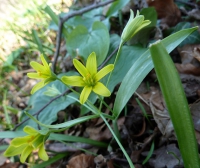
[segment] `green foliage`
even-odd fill
[[[200,35],[198,31],[193,32],[188,38],[187,36],[187,39],[182,42],[179,46],[181,47],[187,44],[196,44],[200,43]],[[187,22],[181,22],[179,23],[178,23],[174,29],[174,32],[173,30],[172,34],[181,30],[193,27],[191,25],[191,23]]]
[[[138,58],[129,70],[123,80],[118,91],[115,101],[114,106],[113,112],[114,111],[116,117],[118,117],[126,104],[130,98],[136,90],[142,81],[146,76],[152,69],[153,68],[153,64],[151,59],[149,50],[146,51],[146,52],[139,57]],[[170,52],[177,46],[188,36],[198,28],[195,28],[197,27],[193,28],[182,30],[162,40],[162,41],[166,48],[168,52]]]
[[[198,149],[192,119],[187,100],[184,91],[179,75],[175,66],[170,56],[162,43],[163,42],[158,41],[150,46],[150,51],[159,83],[164,97],[169,114],[175,130],[180,150],[184,163],[185,167],[200,168],[200,163]]]
[[[97,61],[99,66],[102,62],[103,62],[107,54],[109,48],[109,44],[110,38],[109,40],[109,35],[108,31],[106,27],[103,23],[99,22],[94,22],[91,31],[88,31],[87,28],[81,25],[76,27],[69,35],[68,38],[67,48],[71,55],[75,57],[76,56],[81,56],[86,60],[89,55],[93,52],[95,52],[97,56]]]
[[[117,0],[111,4],[106,14],[106,18],[102,19],[103,11],[102,7],[95,9],[81,15],[72,17],[64,23],[62,31],[66,44],[67,54],[73,61],[75,67],[81,75],[79,77],[77,72],[73,71],[56,75],[51,69],[49,64],[47,64],[48,56],[52,55],[55,47],[51,40],[49,41],[44,30],[49,28],[58,31],[59,17],[66,16],[66,13],[56,14],[50,5],[42,9],[52,18],[50,26],[46,20],[42,28],[38,26],[25,30],[19,29],[16,24],[12,27],[28,43],[27,47],[30,53],[37,51],[44,55],[46,61],[42,60],[43,66],[32,60],[31,65],[36,71],[36,73],[27,73],[30,78],[44,80],[38,86],[37,91],[29,98],[28,107],[21,116],[20,121],[28,120],[17,128],[20,130],[15,132],[9,131],[4,131],[0,138],[16,138],[13,142],[18,141],[20,143],[18,136],[25,136],[21,130],[26,126],[36,128],[39,126],[43,129],[48,130],[49,140],[55,140],[63,142],[80,142],[107,148],[107,144],[89,139],[61,134],[55,134],[55,132],[60,132],[86,121],[100,117],[104,122],[112,134],[128,162],[130,167],[134,168],[132,161],[120,141],[120,136],[117,124],[117,120],[129,100],[148,73],[153,69],[154,64],[158,66],[159,62],[152,62],[150,51],[151,49],[146,48],[153,31],[157,23],[157,16],[154,8],[146,8],[133,17],[132,11],[128,23],[122,32],[121,37],[114,33],[109,34],[110,25],[109,20],[111,16],[117,16],[118,13],[130,0]],[[192,34],[198,28],[188,28],[191,26],[187,23],[180,23],[174,30],[173,34],[161,41],[166,48],[166,52],[170,52],[181,43],[183,46],[182,40],[187,39],[187,43],[194,43],[199,42],[199,34]],[[12,53],[2,67],[8,72],[14,69],[13,62],[20,57],[24,49],[20,48]],[[37,134],[39,138],[43,137],[42,141],[35,137],[35,141],[29,146],[28,153],[30,153],[35,146],[45,154],[44,143],[47,138],[47,131],[44,139],[42,130],[38,130]],[[66,156],[57,154],[51,160],[46,161],[39,165],[35,165],[35,167],[41,167],[46,166]],[[69,120],[65,120],[73,108],[80,109],[76,119]],[[61,123],[57,123],[58,112],[62,110],[66,112]],[[154,150],[154,143],[152,143],[151,149],[143,164],[147,162]],[[114,101],[114,108],[110,107],[106,101]],[[178,136],[182,136],[188,133],[184,128]],[[118,48],[117,54],[113,54],[112,58],[108,60],[112,52]],[[38,11],[36,10],[42,20],[41,5]],[[113,91],[119,83],[120,85],[119,89],[114,94]],[[8,148],[12,154],[12,149],[16,148],[15,144]],[[194,164],[197,164],[197,155],[192,154],[195,159]],[[113,94],[112,98],[103,99],[111,94]],[[29,156],[24,154],[22,160],[23,161]],[[84,97],[84,101],[80,101],[80,94]],[[28,142],[26,138],[22,137],[23,142]],[[15,150],[13,155],[21,154]],[[97,58],[91,57],[88,56],[96,54]],[[93,93],[88,97],[92,90],[100,96]],[[84,87],[82,91],[75,87]],[[109,110],[109,114],[104,112],[105,109]],[[122,18],[119,18],[118,22],[122,23]],[[183,98],[180,94],[177,100]],[[68,14],[72,14],[73,10],[70,10]],[[112,64],[112,68],[105,65]],[[112,121],[112,128],[108,121]],[[97,65],[102,68],[97,70]],[[127,45],[126,42],[132,38]],[[190,130],[191,135],[195,133]],[[189,144],[188,142],[184,142],[184,137],[182,142]],[[43,160],[47,159],[46,154]],[[108,87],[109,90],[102,89]],[[181,144],[179,148],[184,148]],[[5,116],[8,118],[8,112]],[[193,145],[193,149],[197,146]],[[32,59],[33,55],[28,60]],[[191,34],[189,38],[186,38]]]
[[[117,12],[123,8],[130,0],[116,0],[116,1],[112,3],[112,4],[108,10],[106,14],[107,17],[110,17],[117,14]]]

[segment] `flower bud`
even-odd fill
[[[145,27],[151,23],[152,22],[148,20],[144,20],[144,16],[143,15],[139,15],[139,11],[137,11],[137,14],[134,19],[134,14],[132,10],[130,10],[130,16],[129,20],[122,33],[121,37],[122,43],[124,43],[131,39],[135,34],[143,28]]]

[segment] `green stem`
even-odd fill
[[[119,146],[127,160],[129,164],[130,168],[135,168],[130,158],[122,145],[117,137],[109,124],[102,114],[100,114],[100,116],[104,121],[111,132],[112,134]]]

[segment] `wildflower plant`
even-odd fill
[[[62,77],[57,76],[51,69],[51,63],[49,65],[42,54],[41,57],[42,65],[32,60],[30,64],[36,71],[36,73],[28,73],[27,76],[34,79],[40,79],[41,81],[32,88],[31,95],[49,83],[56,80],[69,88],[65,93],[60,94],[59,90],[55,89],[56,85],[54,85],[44,93],[51,96],[65,96],[69,99],[73,99],[77,102],[80,102],[82,107],[86,107],[91,112],[88,115],[82,116],[73,120],[67,121],[60,124],[53,125],[45,124],[39,121],[40,117],[35,118],[30,114],[25,112],[26,115],[36,123],[47,129],[43,130],[37,130],[30,126],[25,126],[23,130],[28,134],[27,136],[14,138],[5,152],[3,156],[12,157],[10,156],[20,155],[20,160],[23,164],[33,151],[37,150],[40,158],[45,161],[49,158],[45,150],[45,142],[51,133],[63,131],[73,126],[94,118],[101,117],[109,129],[119,146],[127,160],[131,168],[135,168],[129,156],[120,141],[120,136],[117,121],[118,118],[126,104],[144,78],[153,68],[153,64],[151,60],[149,49],[141,55],[138,58],[131,66],[129,70],[125,72],[123,78],[120,82],[122,82],[118,90],[114,103],[114,107],[112,108],[104,101],[104,97],[108,97],[112,94],[108,88],[108,86],[114,71],[117,72],[122,70],[117,68],[117,62],[121,53],[122,47],[126,42],[132,38],[142,29],[152,22],[148,20],[145,20],[144,16],[137,13],[135,17],[131,9],[129,20],[123,31],[119,41],[120,44],[116,55],[114,59],[114,63],[108,64],[98,71],[97,66],[97,56],[101,57],[95,53],[95,50],[88,54],[88,57],[85,65],[77,59],[73,59],[73,64],[77,71],[79,72],[80,76],[61,75]],[[162,40],[168,51],[169,52],[182,42],[187,36],[193,32],[197,28],[192,28],[177,33],[163,40]],[[99,96],[98,108],[95,103],[88,100],[88,98],[92,91]],[[111,112],[108,114],[103,112],[102,108],[103,104]],[[83,89],[79,94],[72,86],[77,87],[82,87]],[[101,79],[107,75],[109,75],[105,84],[102,83]],[[112,120],[112,128],[107,120]],[[96,32],[98,28],[94,26]],[[89,50],[90,46],[84,50]],[[55,107],[60,104],[54,104]],[[104,25],[101,29],[105,29]],[[75,34],[72,30],[72,34],[75,35]],[[68,93],[68,92],[72,92],[74,94]],[[57,136],[55,140],[59,139]],[[87,141],[91,143],[91,140]]]
[[[30,64],[33,68],[33,69],[37,71],[36,73],[27,73],[27,76],[30,78],[36,79],[40,79],[41,81],[34,86],[31,91],[31,94],[35,93],[35,92],[43,87],[49,83],[57,79],[57,76],[52,72],[50,66],[51,68],[51,64],[48,64],[43,55],[40,56],[40,57],[43,65],[39,64],[38,62],[32,61],[31,60]]]
[[[61,81],[67,85],[82,87],[84,87],[81,93],[80,98],[80,103],[83,104],[88,98],[92,90],[96,94],[106,97],[110,96],[111,93],[110,92],[105,85],[98,81],[100,80],[114,69],[114,65],[112,64],[108,65],[100,70],[101,71],[97,72],[97,64],[96,55],[93,51],[88,57],[87,62],[85,67],[81,62],[76,59],[73,60],[73,63],[75,67],[82,76],[70,76],[72,77],[66,76],[62,77]]]
[[[4,156],[9,157],[17,155],[22,155],[20,156],[20,160],[23,164],[24,163],[32,151],[38,150],[38,154],[41,159],[45,161],[49,158],[45,150],[44,144],[49,135],[49,134],[48,130],[42,131],[35,130],[35,129],[29,126],[24,127],[23,131],[29,135],[22,137],[17,137],[12,140],[9,147],[7,149],[4,153]]]

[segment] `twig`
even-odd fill
[[[73,12],[68,14],[62,18],[60,16],[59,25],[59,29],[57,34],[56,45],[56,51],[54,57],[52,68],[52,69],[54,73],[56,68],[56,64],[59,54],[60,50],[61,38],[62,33],[62,29],[64,22],[65,22],[69,19],[73,17],[78,15],[82,15],[84,13],[96,8],[101,7],[113,2],[114,1],[116,0],[107,0],[109,1],[101,2],[95,2],[95,3],[80,10],[76,11]]]
[[[105,65],[112,57],[117,51],[119,47],[118,45],[115,49],[107,58],[98,68],[98,70],[102,69]]]
[[[63,92],[63,93],[53,98],[40,109],[40,110],[33,114],[33,116],[37,115],[37,116],[48,106],[54,101],[63,96],[71,90],[67,89]],[[31,118],[28,118],[26,119],[15,126],[12,131],[15,131],[19,126],[23,124]]]

